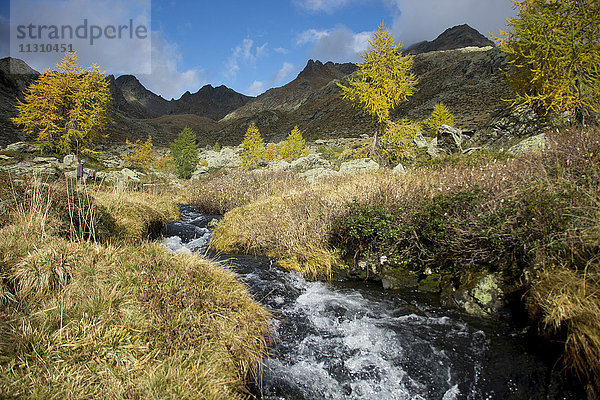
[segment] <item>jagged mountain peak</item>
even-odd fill
[[[481,47],[494,46],[493,42],[484,36],[478,31],[467,24],[462,24],[447,29],[435,39],[432,41],[425,41],[414,44],[406,49],[406,52],[414,54],[443,50],[450,50],[467,47]]]

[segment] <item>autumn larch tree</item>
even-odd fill
[[[18,116],[11,119],[16,126],[21,126],[26,133],[35,136],[37,142],[43,150],[66,154],[92,150],[91,146],[94,140],[100,137],[109,120],[109,109],[111,101],[108,83],[98,66],[94,64],[87,69],[78,66],[76,53],[70,51],[57,66],[58,71],[45,70],[26,90],[23,102],[19,101],[17,106]]]
[[[282,143],[279,150],[279,157],[289,162],[290,162],[308,154],[308,149],[306,148],[305,141],[298,126],[295,126],[290,133],[287,138],[287,140]]]
[[[250,170],[258,168],[261,162],[263,162],[265,153],[265,146],[259,130],[253,121],[247,129],[244,139],[241,145],[241,163],[243,168]]]
[[[518,17],[508,19],[509,31],[499,31],[505,38],[498,38],[499,48],[509,55],[509,80],[515,91],[516,103],[524,103],[530,106],[540,115],[558,115],[566,111],[574,114],[580,123],[591,112],[598,112],[600,101],[600,0],[512,0],[519,12]]]
[[[361,55],[363,62],[358,64],[358,79],[354,78],[350,79],[347,86],[338,84],[342,90],[343,98],[349,100],[372,116],[377,119],[377,129],[374,135],[371,151],[375,152],[377,145],[377,140],[385,128],[385,123],[389,118],[391,110],[414,93],[417,79],[412,72],[413,58],[409,55],[401,55],[402,43],[396,44],[393,36],[382,23],[369,40],[370,47]]]

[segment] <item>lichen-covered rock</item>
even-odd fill
[[[206,167],[214,169],[239,167],[241,163],[240,159],[236,151],[232,148],[226,147],[217,152],[213,150],[205,150],[198,153],[198,158],[202,160],[206,160]]]
[[[275,171],[288,171],[292,169],[291,164],[285,160],[276,160],[278,161],[273,161],[268,163],[268,169]]]
[[[71,154],[64,156],[62,163],[63,168],[69,169],[72,168],[76,168],[78,164],[78,160],[76,156]]]
[[[379,164],[369,158],[362,158],[359,159],[348,161],[341,164],[339,171],[342,174],[353,174],[371,172],[377,171],[380,167]]]
[[[474,277],[468,282],[457,286],[452,279],[445,279],[442,284],[442,292],[441,301],[444,306],[462,309],[470,314],[484,317],[491,316],[498,314],[506,305],[507,292],[505,283],[499,275],[495,274],[483,274]]]
[[[190,179],[195,180],[200,179],[200,177],[208,173],[210,169],[206,166],[198,165],[192,175]]]
[[[463,149],[463,144],[469,138],[464,135],[460,129],[452,127],[448,125],[441,125],[438,131],[437,138],[437,151],[447,154],[458,153],[462,153]]]
[[[23,153],[33,153],[40,152],[41,148],[38,146],[34,144],[23,142],[18,142],[7,145],[6,148],[7,151],[11,151]]]
[[[386,269],[383,271],[381,281],[384,289],[413,289],[417,287],[419,283],[419,273],[401,267],[398,267]]]
[[[341,174],[339,172],[328,168],[319,167],[317,168],[310,169],[300,174],[299,175],[305,178],[308,182],[312,183],[321,178],[329,176],[337,176]]]
[[[142,174],[138,172],[131,170],[127,168],[123,168],[122,170],[118,171],[98,171],[95,175],[96,179],[104,180],[108,182],[123,183],[135,182],[136,183],[141,181]]]
[[[525,139],[510,148],[507,152],[513,155],[518,156],[531,152],[544,150],[547,145],[547,136],[543,133]]]
[[[406,170],[404,166],[400,163],[394,167],[392,171],[399,174],[405,174],[406,172]]]
[[[330,162],[317,153],[312,153],[304,157],[299,158],[295,160],[291,163],[291,170],[306,170],[318,168],[320,167],[327,168],[331,166]]]

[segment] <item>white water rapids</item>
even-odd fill
[[[437,307],[429,296],[414,292],[400,293],[386,292],[374,283],[308,282],[298,274],[281,271],[269,259],[237,256],[218,259],[241,276],[256,299],[272,310],[277,318],[272,324],[275,340],[270,358],[266,360],[261,382],[256,384],[255,395],[263,399],[444,399],[516,399],[545,398],[547,368],[542,362],[526,352],[521,342],[504,330],[462,314]],[[212,233],[205,227],[212,217],[196,212],[185,205],[181,210],[185,220],[168,225],[163,243],[173,251],[205,253]]]

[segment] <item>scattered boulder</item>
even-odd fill
[[[95,178],[109,182],[119,183],[140,182],[141,174],[135,171],[131,170],[127,168],[123,168],[122,170],[118,171],[99,171],[95,173]]]
[[[339,172],[343,174],[353,174],[371,172],[377,171],[380,167],[378,163],[369,158],[362,158],[359,159],[348,161],[341,164]]]
[[[442,283],[441,301],[443,306],[462,309],[470,314],[484,317],[496,315],[505,307],[507,292],[505,283],[499,275],[495,274],[483,274],[473,278],[470,282],[456,286],[452,279],[445,279]]]
[[[23,142],[18,142],[7,145],[6,148],[7,151],[11,151],[23,153],[33,153],[40,152],[41,148],[38,146],[34,144]]]
[[[507,152],[513,155],[518,156],[531,152],[544,150],[547,145],[547,137],[544,133],[524,139],[517,144],[511,147]]]
[[[463,149],[463,145],[468,139],[468,137],[464,135],[460,129],[452,127],[448,125],[441,125],[438,131],[437,138],[437,149],[442,153],[449,154],[458,153],[462,153]]]
[[[429,142],[427,140],[422,134],[421,132],[417,132],[413,139],[414,142],[418,149],[419,148],[425,148],[429,146]]]
[[[268,165],[268,169],[270,170],[277,171],[288,171],[292,169],[291,164],[285,160],[279,160],[275,161],[271,161]]]
[[[329,176],[337,176],[341,174],[334,170],[327,168],[321,167],[317,167],[319,168],[314,168],[304,172],[299,175],[303,177],[309,182],[313,183],[317,180]]]
[[[317,153],[312,153],[304,157],[299,158],[295,160],[291,163],[291,170],[306,170],[313,169],[321,167],[330,167],[331,163],[327,160]]]
[[[71,154],[64,156],[62,164],[64,168],[76,168],[78,164],[78,160],[76,156]]]
[[[206,166],[213,169],[228,168],[239,167],[241,164],[240,158],[234,149],[230,148],[222,148],[219,152],[212,150],[205,150],[199,153],[198,158],[206,161]]]
[[[406,172],[406,170],[404,166],[400,163],[394,167],[392,171],[399,174],[405,174]]]
[[[200,177],[208,173],[210,169],[206,166],[198,165],[196,169],[192,174],[191,179],[193,180],[200,179]]]

